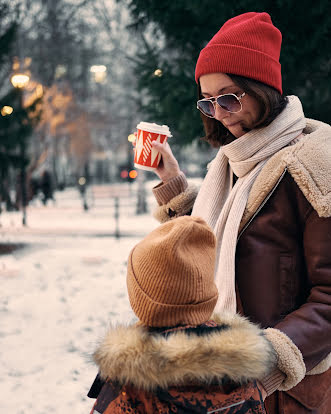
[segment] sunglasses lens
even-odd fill
[[[215,114],[214,106],[213,106],[212,102],[208,101],[204,101],[200,100],[202,101],[198,101],[198,107],[201,112],[208,116],[209,116],[213,117]]]
[[[229,95],[224,95],[219,97],[217,100],[218,105],[227,111],[235,113],[235,112],[239,112],[241,109],[241,104],[239,100],[235,95]]]

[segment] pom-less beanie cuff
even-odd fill
[[[156,327],[160,327],[182,325],[198,325],[203,323],[210,318],[214,310],[218,297],[218,293],[214,291],[214,295],[201,302],[190,304],[186,304],[176,305],[160,303],[154,300],[143,291],[138,282],[133,270],[132,261],[133,250],[130,254],[128,265],[128,271],[127,286],[131,307],[141,322],[142,322],[147,326]]]

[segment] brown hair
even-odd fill
[[[288,101],[287,97],[282,94],[272,87],[258,81],[241,76],[229,74],[227,74],[235,84],[241,88],[245,92],[257,100],[260,108],[260,113],[257,121],[253,127],[256,128],[261,128],[270,124],[282,111],[286,106]],[[208,142],[213,147],[218,147],[232,142],[235,138],[222,124],[222,123],[213,118],[207,117],[201,113],[201,117],[203,122],[206,135],[202,139]],[[199,99],[202,99],[200,84],[198,85],[198,93]]]

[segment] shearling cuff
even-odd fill
[[[267,393],[268,396],[278,389],[281,384],[282,384],[286,377],[286,375],[281,371],[277,368],[275,368],[272,372],[260,380],[260,382],[264,388]]]
[[[276,388],[281,391],[286,391],[292,388],[300,382],[304,377],[306,373],[306,368],[303,359],[302,353],[289,337],[284,333],[277,329],[269,328],[265,330],[265,332],[267,338],[272,344],[278,356],[277,367],[286,376],[283,382]]]
[[[162,223],[178,217],[190,214],[198,192],[198,188],[194,185],[189,185],[186,190],[170,200],[167,204],[163,205],[157,207],[153,213],[154,218]]]
[[[161,183],[152,189],[154,195],[159,206],[161,206],[169,202],[170,200],[186,190],[188,185],[186,178],[182,171],[179,175],[173,178],[166,183]]]

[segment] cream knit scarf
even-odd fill
[[[301,133],[306,124],[300,100],[294,96],[288,96],[289,101],[286,107],[282,112],[271,124],[264,128],[252,130],[233,142],[220,148],[208,171],[193,207],[192,215],[203,217],[214,231],[217,239],[217,257],[215,269],[215,282],[219,291],[219,298],[215,309],[216,313],[226,311],[236,313],[235,270],[235,253],[239,226],[241,221],[248,198],[249,193],[255,180],[262,168],[271,156],[287,145]],[[232,189],[232,170],[238,178]]]

